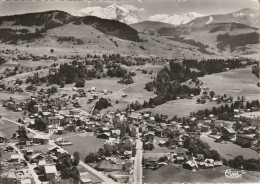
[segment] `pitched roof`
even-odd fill
[[[51,173],[55,173],[56,175],[57,171],[56,166],[54,165],[46,165],[45,167],[44,165],[45,172],[46,174]]]

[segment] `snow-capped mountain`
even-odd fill
[[[197,13],[193,12],[189,12],[189,13],[176,14],[172,15],[164,14],[159,14],[153,15],[148,18],[149,21],[157,21],[171,24],[176,25],[185,24],[191,21],[196,18],[204,16],[204,15]]]
[[[235,23],[239,23],[247,25],[252,27],[259,28],[259,21],[260,11],[258,10],[246,8],[232,13],[224,14],[211,15],[202,17],[199,17],[187,23],[190,26],[202,26],[207,24],[222,23],[231,23],[231,22]]]
[[[141,21],[139,16],[137,14],[138,11],[142,11],[143,10],[131,5],[127,5],[119,6],[115,4],[113,4],[109,6],[104,8],[98,6],[92,7],[88,7],[80,10],[76,12],[71,12],[69,13],[75,16],[88,16],[86,15],[96,16],[101,18],[117,20],[124,23],[129,24],[131,24],[136,23]]]

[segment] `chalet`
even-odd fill
[[[185,160],[186,159],[182,156],[177,156],[174,162],[178,164],[184,164]]]
[[[131,138],[132,137],[136,137],[138,132],[138,129],[136,127],[132,127],[130,131]]]
[[[208,126],[203,125],[201,128],[201,132],[208,132],[210,127]]]
[[[87,172],[81,172],[79,173],[80,175],[80,179],[82,184],[87,184],[92,183],[91,180],[91,175]]]
[[[230,128],[223,127],[221,128],[222,132],[222,137],[225,139],[230,139],[234,137],[236,132],[235,131],[234,129]]]
[[[183,164],[183,168],[189,169],[192,170],[198,167],[196,161],[188,160],[190,161],[188,161]]]
[[[64,129],[63,127],[62,127],[58,127],[57,130],[57,134],[61,135],[62,133],[63,135]]]
[[[33,149],[27,149],[26,151],[26,155],[32,155],[33,153]]]
[[[205,159],[204,163],[205,161],[205,167],[208,168],[213,168],[214,166],[214,160],[212,159]]]
[[[109,138],[108,141],[107,139],[105,143],[108,145],[115,145],[117,141],[116,140],[115,138]]]
[[[49,133],[53,132],[57,129],[53,126],[55,125],[50,125],[46,126],[46,132]]]
[[[31,182],[32,184],[31,179],[27,178],[23,178],[22,180],[21,178],[21,184],[31,184]]]
[[[132,151],[124,151],[124,157],[129,159],[129,157],[130,159],[132,155]]]
[[[31,160],[36,163],[37,163],[44,158],[43,154],[41,153],[36,153],[31,156]]]
[[[157,167],[158,161],[159,160],[155,157],[149,157],[147,160],[146,167],[153,167],[153,168]]]
[[[33,113],[37,113],[41,111],[42,111],[41,106],[39,105],[34,105],[32,111]]]
[[[92,86],[94,87],[91,87],[91,91],[96,91],[96,87]]]
[[[128,120],[131,122],[140,120],[138,119],[141,118],[142,116],[140,113],[132,112],[131,111],[130,117],[129,115]]]
[[[38,164],[37,164],[40,171],[43,172],[44,172],[44,166],[47,165],[46,160],[44,159],[40,160],[39,160]]]
[[[236,143],[241,146],[244,147],[251,147],[254,140],[255,139],[247,135],[243,134],[237,134],[236,139]]]
[[[44,167],[44,171],[45,177],[49,180],[54,179],[57,173],[57,170],[55,165],[47,165],[45,166]]]
[[[121,130],[117,129],[115,130],[111,130],[111,136],[112,138],[116,138],[120,136]]]
[[[47,136],[41,135],[35,135],[33,138],[33,143],[40,144],[48,144],[49,142],[49,138]]]
[[[223,164],[223,162],[221,161],[215,161],[214,164],[215,167],[222,166]]]
[[[18,162],[20,157],[19,155],[11,155],[11,162]]]
[[[96,137],[98,138],[105,139],[109,139],[110,135],[111,136],[109,132],[105,132],[105,133],[100,134]]]
[[[158,145],[162,146],[166,146],[166,141],[164,140],[160,140],[158,144]]]

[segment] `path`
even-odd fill
[[[142,163],[142,153],[143,155],[142,146],[142,142],[139,137],[139,136],[138,134],[138,139],[136,141],[136,148],[137,150],[135,158],[134,169],[134,184],[142,184],[142,170],[143,172]]]

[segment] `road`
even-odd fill
[[[80,161],[79,164],[80,165],[94,174],[104,181],[106,183],[116,183],[116,182],[108,177],[103,173],[98,171],[86,164],[82,161]],[[65,152],[69,154],[68,152],[61,147],[57,145],[54,141],[55,140],[50,140],[49,143],[50,145],[58,147],[58,148],[63,150]]]
[[[140,138],[139,137],[138,135],[138,139],[136,141],[136,149],[137,149],[135,158],[134,167],[134,184],[142,184],[142,174],[143,170],[142,165],[142,156],[143,158],[142,153],[143,155],[142,146],[142,142]]]
[[[27,162],[24,157],[22,153],[18,147],[16,147],[16,146],[13,142],[11,145],[18,153],[20,157],[21,158],[26,161],[27,164],[27,165],[32,176],[36,184],[41,184],[41,181],[39,179],[37,174],[35,173],[34,168],[35,168],[31,163]]]
[[[97,176],[104,181],[104,183],[108,184],[112,183],[116,183],[115,181],[108,177],[103,173],[98,171],[81,161],[80,160],[80,165],[88,170]],[[28,166],[30,170],[30,172],[34,178],[34,179],[36,183],[37,184],[39,183],[38,175],[34,172],[33,167],[32,165],[28,164]],[[49,138],[52,133],[47,134],[41,133],[40,133],[25,126],[26,130],[28,130],[30,132],[35,134],[36,135],[45,135]],[[55,146],[61,149],[67,153],[69,154],[68,152],[61,147],[55,144],[57,143],[53,142],[55,141],[50,139],[49,141],[49,145]],[[20,126],[23,125],[15,121],[8,119],[4,117],[1,118],[3,119],[18,125]],[[18,151],[19,155],[21,154],[20,150],[16,147],[14,145],[14,148]]]

